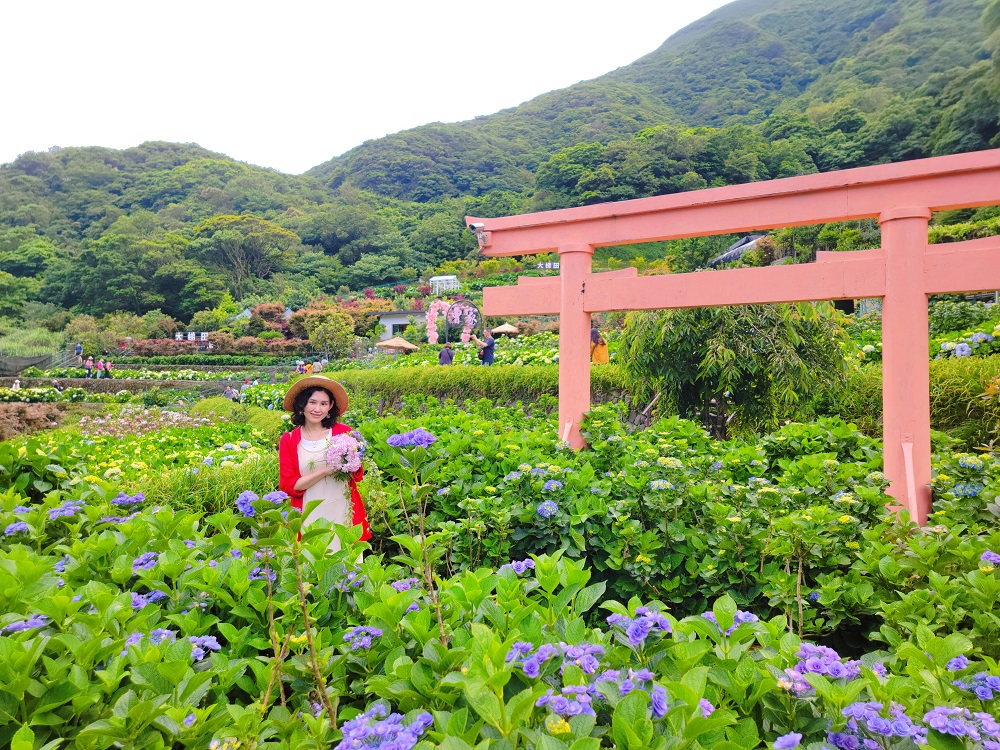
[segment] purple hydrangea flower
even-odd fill
[[[392,582],[390,585],[396,592],[404,592],[419,586],[419,579],[415,578],[408,578]]]
[[[965,691],[972,693],[981,700],[987,701],[994,699],[994,693],[1000,694],[1000,677],[994,676],[984,672],[980,672],[967,681],[955,680],[952,684]]]
[[[48,514],[49,520],[55,520],[62,517],[73,517],[77,511],[81,510],[84,506],[81,501],[71,500],[57,507],[49,509]]]
[[[802,738],[802,734],[792,732],[778,737],[773,744],[773,748],[776,750],[789,750],[792,748],[798,747]]]
[[[530,570],[535,569],[535,561],[529,558],[521,561],[513,561],[500,567],[500,571],[509,569],[514,571],[516,575],[521,575]]]
[[[132,567],[132,572],[134,576],[140,571],[144,570],[147,571],[152,570],[156,566],[158,558],[158,554],[154,552],[146,552],[134,559]]]
[[[263,496],[263,499],[277,505],[280,504],[289,497],[285,492],[279,490],[268,493]]]
[[[980,561],[996,565],[1000,565],[1000,554],[987,550],[981,556]]]
[[[25,620],[12,622],[0,629],[0,632],[14,633],[42,627],[46,625],[49,619],[47,615],[34,614]]]
[[[24,506],[16,506],[13,510],[14,515],[21,515],[29,513],[32,510],[28,507]]]
[[[437,439],[434,435],[422,428],[417,428],[409,432],[391,435],[387,440],[387,444],[393,447],[422,447],[426,448],[433,444]]]
[[[563,484],[559,481],[555,479],[546,481],[543,485],[543,491],[555,491],[563,489]]]
[[[606,620],[612,627],[623,631],[631,645],[637,648],[643,646],[650,633],[669,634],[673,631],[668,619],[660,613],[654,612],[645,607],[638,607],[636,611],[636,618],[629,618],[619,614],[612,614]]]
[[[134,496],[128,496],[125,492],[120,492],[115,498],[110,501],[112,505],[119,506],[128,506],[138,504],[145,500],[145,496],[143,492],[138,493]]]
[[[425,712],[421,714],[409,725],[402,724],[403,716],[399,714],[391,714],[386,718],[386,709],[379,704],[362,714],[344,723],[341,729],[343,733],[343,740],[334,746],[334,750],[355,750],[360,747],[383,750],[411,750],[418,743],[420,735],[435,723],[432,714]]]
[[[755,622],[760,620],[755,614],[738,609],[734,617],[733,625],[725,631],[725,635],[731,635],[740,624]],[[721,630],[713,612],[709,611],[702,613],[702,617],[708,620],[714,624]]]
[[[184,727],[188,728],[192,727],[196,721],[196,717],[194,713],[189,713],[183,721]]]
[[[239,495],[236,501],[236,508],[246,517],[253,517],[255,513],[252,503],[259,499],[257,495],[251,491],[247,490]]]
[[[269,567],[261,566],[257,566],[250,571],[248,575],[248,580],[252,581],[268,579],[272,584],[276,579],[276,572]]]
[[[346,571],[346,575],[335,583],[335,588],[342,592],[347,592],[360,587],[366,579],[366,576],[359,576],[356,570]]]
[[[28,524],[23,521],[17,521],[10,524],[6,527],[4,532],[6,536],[12,536],[18,533],[23,533],[28,531]]]
[[[650,702],[653,716],[657,718],[663,718],[666,714],[669,708],[666,689],[661,686],[655,685],[652,690],[650,696]]]
[[[960,654],[948,661],[946,667],[948,671],[960,671],[966,668],[970,663],[968,659],[965,655]]]
[[[168,642],[173,643],[176,639],[176,634],[169,629],[157,628],[150,633],[149,640],[155,645],[159,645]]]

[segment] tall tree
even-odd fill
[[[726,415],[734,412],[738,424],[748,429],[767,429],[791,409],[805,393],[834,383],[847,369],[839,343],[841,334],[834,322],[832,307],[826,302],[816,304],[735,306],[632,313],[628,316],[624,333],[623,366],[634,393],[643,397],[659,390],[680,415],[706,418],[713,410],[724,426]]]
[[[291,262],[294,257],[293,249],[300,244],[299,236],[269,221],[250,215],[224,215],[214,217],[199,224],[195,229],[196,240],[192,242],[190,247],[195,256],[209,264],[226,279],[234,297],[239,299],[249,290],[254,279],[266,279]]]

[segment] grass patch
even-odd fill
[[[160,505],[169,506],[177,510],[193,510],[210,514],[234,507],[236,499],[242,491],[250,490],[260,496],[278,489],[278,457],[276,451],[265,453],[259,461],[248,461],[241,464],[172,469],[163,473],[127,483],[121,488],[128,494],[144,492],[147,498],[147,505]]]

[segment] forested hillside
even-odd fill
[[[70,148],[27,154],[0,168],[0,316],[38,319],[61,310],[98,315],[123,310],[141,315],[157,310],[180,321],[218,305],[227,293],[244,305],[273,300],[296,308],[315,296],[416,278],[446,261],[476,256],[475,243],[463,224],[463,215],[490,216],[629,198],[1000,146],[1000,67],[992,56],[1000,30],[1000,0],[926,0],[737,0],[675,35],[654,53],[599,79],[545,95],[516,108],[465,123],[429,125],[371,142],[297,177],[246,165],[191,144],[147,143],[130,149]],[[848,249],[872,242],[870,227],[802,229],[788,241],[794,258],[821,246]],[[675,270],[699,266],[718,248],[706,240],[658,251]],[[996,221],[994,209],[937,218],[949,222]]]
[[[930,107],[950,107],[975,88],[989,64],[975,64],[989,57],[981,16],[985,0],[834,0],[828,3],[799,0],[736,0],[675,34],[653,53],[602,77],[541,96],[514,108],[468,122],[428,125],[366,143],[308,172],[335,185],[345,181],[366,189],[409,200],[428,201],[446,196],[531,187],[531,176],[543,155],[577,143],[617,141],[655,124],[670,123],[681,127],[757,125],[781,105],[800,111],[820,103],[859,110],[869,119],[892,118],[902,99],[931,97]],[[938,118],[925,122],[921,145],[927,153],[982,149],[996,133],[996,98],[988,102],[977,89],[978,102],[959,107],[966,119],[985,116],[991,125],[971,139],[950,131],[931,137],[941,123]],[[926,117],[926,110],[901,112],[901,118]],[[885,122],[888,140],[900,126]]]

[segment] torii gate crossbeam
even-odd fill
[[[580,419],[590,406],[589,361],[590,314],[601,311],[712,306],[870,297],[883,297],[883,427],[885,472],[890,482],[889,491],[918,523],[925,524],[930,507],[929,369],[927,355],[927,294],[1000,289],[1000,237],[928,247],[927,232],[931,211],[1000,204],[1000,149],[621,202],[493,219],[466,218],[487,256],[559,252],[560,278],[520,278],[517,287],[484,288],[484,315],[560,314],[559,435],[581,448]],[[593,247],[878,217],[883,231],[881,249],[846,253],[819,253],[815,264],[660,276],[638,277],[634,269],[596,274],[591,273]]]

